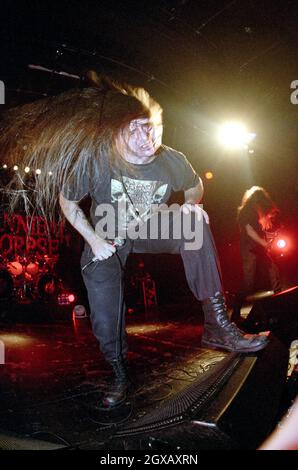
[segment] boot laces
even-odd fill
[[[233,336],[238,338],[242,338],[244,335],[239,329],[235,323],[229,323],[228,326],[229,331]]]

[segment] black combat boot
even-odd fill
[[[128,391],[131,385],[131,382],[128,375],[126,365],[123,359],[119,359],[111,362],[114,374],[112,382],[109,387],[107,391],[104,395],[101,402],[100,407],[107,408],[112,408],[118,406],[126,400]]]
[[[204,300],[202,304],[205,318],[204,331],[202,337],[202,346],[210,348],[218,348],[236,352],[255,352],[261,350],[268,344],[268,340],[267,336],[263,334],[255,335],[246,334],[240,330],[238,328],[235,324],[230,322],[228,316],[224,297],[222,293],[217,292],[214,296]]]

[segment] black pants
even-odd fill
[[[258,254],[255,251],[248,248],[247,249],[243,248],[241,251],[242,260],[243,264],[243,282],[241,290],[241,294],[245,296],[253,292],[255,283],[257,266],[258,263],[262,264],[267,271],[269,275],[270,282],[272,290],[276,292],[280,290],[281,286],[280,281],[280,277],[278,268],[269,255],[266,254],[265,250]]]
[[[124,288],[123,283],[124,273],[122,267],[124,267],[129,253],[160,253],[181,254],[189,287],[197,299],[203,300],[213,296],[217,292],[222,292],[221,277],[219,263],[213,238],[208,224],[203,221],[203,243],[201,249],[191,250],[185,250],[185,239],[171,239],[143,240],[139,239],[132,241],[128,238],[125,244],[117,250],[118,255],[114,255],[107,259],[95,263],[83,271],[83,278],[87,289],[91,315],[91,321],[94,334],[98,340],[102,351],[107,361],[113,361],[125,356],[127,352],[127,344],[125,328],[125,307],[123,301],[123,294]],[[90,246],[86,245],[81,258],[81,266],[85,265],[93,256]]]
[[[276,292],[281,290],[280,274],[278,268],[269,255],[266,254],[265,250],[256,251],[250,247],[243,246],[241,249],[241,254],[243,266],[243,278],[241,287],[236,296],[235,301],[233,306],[232,321],[237,322],[241,320],[241,308],[247,296],[254,292],[257,268],[257,264],[261,263],[268,272],[272,290]]]

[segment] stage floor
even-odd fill
[[[12,323],[6,322],[1,325],[0,340],[5,344],[5,363],[0,366],[1,376],[0,434],[10,433],[21,438],[35,438],[77,448],[92,449],[107,448],[107,443],[119,425],[134,421],[174,395],[227,356],[227,352],[204,349],[200,348],[200,339],[202,332],[202,313],[188,315],[187,307],[173,306],[167,308],[167,312],[128,317],[127,329],[129,341],[129,370],[136,388],[127,403],[111,411],[103,411],[98,408],[102,390],[107,384],[112,373],[99,350],[97,342],[92,333],[89,318],[47,323]]]
[[[10,318],[7,313],[0,323],[0,344],[5,354],[0,367],[1,402],[0,407],[0,448],[33,449],[64,447],[75,449],[91,449],[104,451],[124,448],[122,440],[116,434],[124,427],[132,427],[168,403],[195,382],[199,384],[223,361],[228,361],[232,354],[224,351],[201,348],[201,337],[203,330],[203,316],[199,302],[194,302],[160,307],[154,312],[146,313],[136,311],[127,316],[127,329],[129,345],[129,370],[135,388],[126,402],[112,410],[104,410],[99,407],[102,391],[108,384],[111,377],[111,369],[104,359],[91,329],[89,318],[73,319],[70,308],[58,311],[41,310],[42,306],[19,305]],[[277,368],[286,371],[287,355],[279,342],[274,339],[267,348],[246,361],[260,359],[256,368],[256,381],[248,385],[244,409],[242,402],[236,415],[240,416],[250,400],[250,407],[255,408],[255,400],[259,398],[259,409],[255,413],[256,424],[260,419],[258,413],[263,413],[264,404],[270,401],[273,395],[271,387],[278,383],[274,405],[269,405],[268,415],[272,422],[283,385],[283,376],[274,378],[276,365],[281,361]],[[248,427],[251,419],[248,413],[246,426],[240,422],[240,433],[243,427]],[[235,380],[241,381],[240,372],[235,373]],[[251,366],[246,363],[247,371]]]

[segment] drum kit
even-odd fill
[[[55,266],[58,260],[58,255],[54,256],[49,256],[46,254],[26,253],[18,254],[12,257],[6,254],[0,255],[0,300],[5,299],[10,299],[14,298],[19,302],[29,302],[38,299],[42,299],[47,300],[59,293],[61,282],[56,275],[54,271]]]

